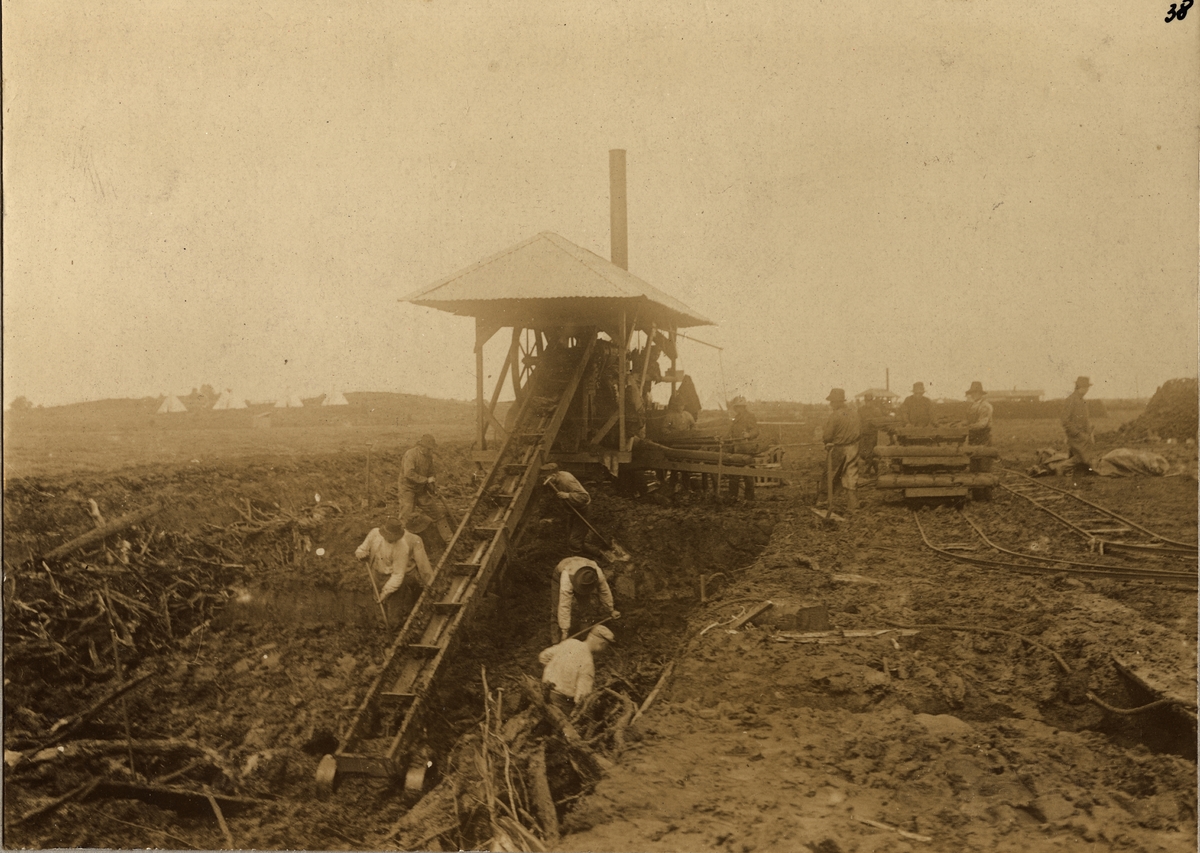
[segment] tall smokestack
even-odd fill
[[[611,259],[612,263],[628,271],[628,247],[626,191],[626,170],[625,149],[611,149],[610,153],[610,211]]]

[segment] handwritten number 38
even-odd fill
[[[1174,20],[1183,20],[1186,16],[1189,9],[1193,6],[1194,0],[1182,0],[1179,4],[1171,3],[1167,17],[1163,20],[1168,23]]]

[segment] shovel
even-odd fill
[[[569,501],[566,505],[600,540],[607,550],[613,552],[617,561],[623,562],[627,562],[632,559],[632,555],[618,543],[614,540],[610,540],[603,536]]]
[[[371,565],[368,563],[363,563],[366,567],[371,585],[374,592],[375,599],[380,609],[381,615],[386,628],[390,631],[390,624],[384,603],[379,597],[379,589],[377,585]]]

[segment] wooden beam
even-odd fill
[[[626,321],[627,323],[626,312],[622,309],[621,316],[621,330],[622,350],[620,356],[618,394],[619,450],[626,450],[626,392],[628,353],[629,340],[632,336],[632,330],[627,330]]]
[[[490,321],[477,317],[476,320],[476,331],[475,348],[476,352],[481,352],[484,346],[498,330],[503,327],[501,323]]]
[[[651,327],[646,339],[645,355],[642,367],[638,388],[639,400],[644,392],[644,386],[648,371],[652,349],[653,338],[656,331],[656,325],[652,323]]]
[[[486,449],[486,428],[487,422],[485,414],[484,387],[484,379],[483,374],[484,370],[483,347],[477,346],[475,351],[476,356],[477,434],[477,444],[480,449]]]
[[[515,340],[510,346],[504,362],[499,372],[487,409],[487,419],[484,426],[485,435],[487,423],[498,423],[495,413],[499,395],[509,371],[510,364],[515,357],[518,348]],[[487,450],[486,445],[481,445],[480,450]],[[503,435],[507,436],[507,431],[502,429]]]
[[[616,423],[619,416],[619,412],[613,412],[594,436],[590,439],[591,443],[596,444],[602,441]]]
[[[518,403],[522,400],[523,394],[523,390],[521,386],[519,358],[514,354],[511,360],[511,376],[515,399]],[[512,350],[519,352],[519,344],[522,327],[518,326],[514,326],[511,346]]]

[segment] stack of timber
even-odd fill
[[[936,497],[962,498],[970,494],[979,498],[986,497],[998,482],[998,475],[991,471],[999,452],[993,447],[968,445],[966,431],[960,428],[898,428],[893,434],[898,444],[874,448],[875,455],[888,465],[889,471],[879,474],[876,485],[880,489],[901,489],[905,498],[921,498]]]

